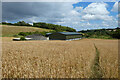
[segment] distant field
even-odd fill
[[[51,31],[47,29],[37,28],[33,27],[21,26],[15,26],[5,25],[0,26],[2,27],[2,36],[5,37],[10,37],[14,35],[19,33],[20,32],[31,32],[40,31],[38,32],[47,31]]]
[[[76,41],[12,41],[11,38],[5,37],[3,37],[3,41],[2,46],[3,46],[2,55],[3,78],[9,77],[20,78],[65,78],[92,78],[90,77],[97,78],[95,77],[102,78],[118,78],[118,40],[112,40],[92,39],[84,39]],[[96,46],[98,50],[98,53],[96,50],[95,46]],[[99,52],[99,56],[98,54]]]

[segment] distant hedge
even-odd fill
[[[18,21],[20,22],[14,23],[14,25],[19,26],[33,26],[31,25],[30,24],[23,21]]]
[[[114,38],[120,39],[120,29],[118,29],[110,35],[113,37]]]
[[[33,23],[33,27],[37,27],[42,28],[55,30],[57,32],[67,31],[70,32],[76,32],[76,30],[72,28],[64,26],[59,25],[51,24],[40,22],[38,23]]]
[[[12,23],[2,22],[3,25],[15,25]]]
[[[33,25],[30,24],[25,22],[26,21],[20,21],[16,23],[12,23],[2,22],[3,25],[8,25],[21,26],[31,26],[40,28],[51,29],[56,31],[57,32],[64,32],[62,31],[71,32],[76,32],[76,30],[72,28],[64,26],[58,25],[47,23],[40,22],[36,23],[33,23]]]
[[[84,37],[89,38],[99,38],[110,39],[115,38],[116,39],[120,39],[120,28],[117,28],[113,29],[102,29],[92,30],[88,30],[84,31],[84,30],[78,32],[84,33]]]
[[[21,36],[25,36],[35,34],[40,34],[44,36],[46,36],[46,33],[52,33],[56,31],[45,32],[47,31],[45,31],[41,32],[37,31],[33,32],[19,32],[18,35]]]
[[[30,24],[23,21],[20,21],[16,23],[12,23],[2,22],[3,25],[9,25],[22,26],[33,26],[31,25]]]

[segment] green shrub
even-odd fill
[[[18,35],[23,36],[25,36],[33,34],[33,32],[21,32],[19,33],[18,34]]]
[[[113,37],[114,38],[120,39],[120,29],[118,29],[110,35]]]
[[[27,35],[26,32],[21,32],[17,35],[26,36]]]
[[[56,31],[45,32],[47,31],[45,31],[41,32],[37,31],[33,32],[21,32],[17,34],[20,36],[24,36],[24,37],[28,35],[36,34],[40,34],[44,36],[46,36],[46,33],[51,33]]]
[[[19,37],[19,35],[17,34],[15,35],[12,36],[14,37]]]
[[[21,42],[22,40],[26,40],[25,37],[20,37]]]
[[[23,21],[18,21],[20,22],[14,23],[14,25],[19,26],[33,26],[31,25],[30,24]]]

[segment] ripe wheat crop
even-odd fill
[[[118,40],[96,40],[95,43],[100,53],[100,64],[103,76],[101,77],[106,78],[118,78]]]
[[[86,39],[82,39],[84,40],[72,41],[18,41],[12,42],[14,41],[3,41],[2,46],[3,47],[2,50],[2,74],[3,78],[29,78],[27,77],[32,78],[90,78],[92,73],[91,65],[92,67],[94,60],[94,59],[96,55],[96,51],[93,43],[95,43],[99,51],[100,49],[100,65],[106,73],[103,77],[105,78],[107,77],[115,77],[116,79],[118,73],[113,71],[115,70],[117,71],[116,66],[117,68],[117,63],[113,63],[114,61],[116,62],[117,60],[117,48],[116,43],[117,45],[117,40],[111,41],[113,40],[109,41],[114,43],[112,43],[108,44],[106,40],[102,40]],[[104,56],[108,55],[109,53],[108,59]],[[114,48],[112,51],[111,46],[115,47]],[[107,52],[110,48],[111,51]],[[110,64],[112,66],[107,66]]]

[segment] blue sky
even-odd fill
[[[22,20],[23,20],[29,23],[38,22],[43,22],[57,24],[65,26],[68,26],[74,28],[78,31],[79,30],[95,29],[108,28],[114,28],[118,27],[118,22],[117,18],[118,14],[118,3],[116,2],[96,2],[98,3],[92,2],[75,2],[77,3],[71,2],[3,2],[2,9],[3,17],[3,21],[10,22],[16,22]]]
[[[107,4],[107,7],[106,8],[108,11],[109,12],[109,16],[113,16],[117,20],[118,17],[117,16],[118,15],[118,11],[112,11],[113,8],[115,4],[115,2],[105,2]],[[73,4],[73,6],[75,9],[76,7],[83,7],[84,10],[86,7],[88,7],[88,5],[92,4],[93,2],[79,2],[79,3]],[[88,22],[92,24],[101,24],[104,20],[98,19],[98,20],[90,20]],[[112,26],[108,26],[108,27],[105,26],[98,27],[98,28],[114,28],[114,27],[119,27],[117,26],[117,23]],[[107,22],[106,20],[105,22]],[[97,28],[97,27],[96,28]]]

